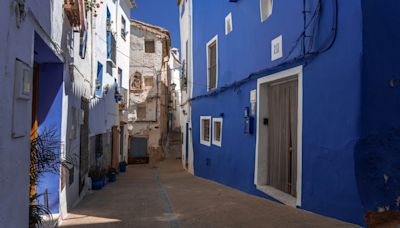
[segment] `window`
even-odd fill
[[[271,16],[273,7],[273,0],[260,0],[260,4],[261,20],[262,22],[266,20]]]
[[[122,69],[120,68],[118,68],[118,72],[119,82],[119,88],[122,88],[123,78]]]
[[[210,146],[211,144],[211,137],[210,139],[211,133],[211,117],[209,116],[201,116],[200,119],[200,143],[204,145]]]
[[[140,120],[144,120],[146,119],[146,115],[147,109],[146,104],[139,104],[137,107],[137,119]]]
[[[228,35],[231,31],[232,33],[233,28],[232,21],[232,14],[230,13],[226,16],[225,21],[225,35]]]
[[[154,40],[146,40],[145,43],[145,53],[155,53],[155,44]]]
[[[208,90],[211,90],[217,88],[218,74],[218,36],[215,36],[212,40],[207,43],[207,66],[208,70],[207,73],[208,79],[207,77]]]
[[[127,36],[126,27],[126,21],[124,17],[122,15],[121,18],[121,27],[122,25],[121,30],[121,36],[125,41],[126,39],[126,34]]]
[[[222,133],[223,119],[221,118],[213,118],[213,133],[212,144],[217,146],[221,147],[222,143]]]
[[[111,76],[113,76],[113,66],[112,62],[108,61],[107,60],[106,67],[106,72]]]
[[[96,87],[96,91],[95,95],[101,97],[102,95],[102,87],[103,71],[103,65],[99,62],[98,61],[97,72]]]
[[[185,12],[185,1],[182,1],[181,14],[181,16],[182,18]]]
[[[148,87],[153,87],[154,85],[154,78],[152,77],[145,77],[144,82],[145,82],[145,86]]]

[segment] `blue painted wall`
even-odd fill
[[[51,129],[55,131],[56,135],[55,140],[61,140],[61,128],[62,110],[63,78],[63,65],[58,63],[52,63],[48,64],[39,64],[40,71],[39,82],[39,98],[37,115],[39,126],[38,131],[39,135],[44,131]],[[59,195],[60,175],[51,173],[47,173],[39,179],[39,183],[37,187],[37,194],[43,194],[47,188],[48,189],[49,197],[49,207],[52,213],[59,213]],[[41,197],[39,202],[44,203],[44,198]],[[60,153],[60,151],[56,151],[56,153]]]
[[[400,80],[400,68],[398,54],[400,47],[400,34],[397,26],[400,22],[398,14],[400,7],[400,2],[395,0],[375,1],[364,0],[362,5],[363,11],[363,46],[362,99],[362,137],[357,146],[355,161],[359,192],[365,210],[375,211],[379,208],[388,208],[399,211],[398,201],[400,196],[400,113],[400,83],[395,83],[395,87],[390,87],[390,80]]]
[[[360,140],[365,130],[364,112],[370,109],[390,96],[394,105],[393,92],[388,95],[380,95],[374,103],[366,102],[369,86],[376,86],[373,82],[365,83],[363,65],[365,61],[362,56],[367,40],[363,42],[363,10],[361,1],[338,0],[338,25],[336,41],[330,50],[297,64],[304,66],[303,79],[303,137],[302,208],[314,212],[359,224],[364,224],[364,217],[365,210],[356,173],[358,167],[355,157]],[[240,1],[233,3],[222,1],[205,0],[193,3],[193,37],[194,97],[207,93],[206,43],[218,34],[219,72],[218,87],[246,78],[251,73],[274,66],[302,55],[302,43],[296,44],[304,29],[302,1],[274,1],[273,13],[267,21],[261,23],[259,9],[259,1]],[[215,96],[203,97],[192,101],[193,110],[192,117],[195,174],[256,195],[263,195],[254,187],[254,168],[256,135],[244,135],[244,108],[250,106],[249,95],[250,91],[256,88],[256,80],[251,80],[240,87],[229,89]],[[323,1],[323,8],[319,25],[314,33],[312,27],[308,27],[307,35],[314,34],[313,46],[309,45],[310,39],[306,38],[306,51],[315,51],[324,46],[331,34],[334,15],[332,1]],[[199,138],[200,116],[208,116],[219,117],[222,112],[224,117],[222,147],[201,145]],[[270,56],[271,40],[282,34],[284,57],[271,63]],[[232,11],[233,23],[233,32],[226,36],[224,26],[225,16]],[[317,4],[317,0],[307,0],[306,10],[313,12]],[[374,109],[365,117],[377,119],[382,116]],[[389,119],[395,121],[394,115],[386,108]],[[307,17],[307,23],[312,16],[310,13]],[[371,19],[376,19],[375,15],[371,13]],[[372,9],[376,6],[368,6]]]

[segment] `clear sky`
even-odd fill
[[[177,0],[136,0],[137,9],[131,9],[131,18],[159,26],[169,30],[171,36],[172,42],[172,46],[180,49],[180,44],[179,21],[179,9],[177,4]]]

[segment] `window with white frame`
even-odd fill
[[[210,146],[211,144],[211,117],[209,116],[201,116],[200,119],[200,143],[204,145]]]
[[[121,36],[125,41],[126,39],[126,34],[127,36],[126,27],[126,21],[124,17],[124,16],[121,15]]]
[[[261,20],[262,22],[268,19],[272,14],[273,4],[273,0],[260,0],[260,6]]]
[[[232,13],[230,13],[226,16],[225,21],[225,35],[228,35],[231,31],[232,33],[233,28],[232,19]]]
[[[212,137],[212,144],[221,147],[222,145],[222,135],[223,123],[223,119],[221,118],[213,118],[212,125],[213,136]]]
[[[217,88],[218,78],[218,36],[215,36],[214,38],[210,40],[207,44],[207,69],[208,67],[207,76],[207,85],[208,91]]]

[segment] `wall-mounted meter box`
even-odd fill
[[[254,132],[254,117],[250,115],[250,112],[249,107],[245,107],[244,112],[244,133],[247,134],[252,135]]]
[[[27,136],[30,128],[30,124],[29,122],[31,114],[30,113],[31,107],[30,102],[32,95],[32,68],[27,64],[17,59],[16,59],[15,63],[14,86],[13,110],[12,113],[13,118],[12,125],[12,138],[17,138]]]

